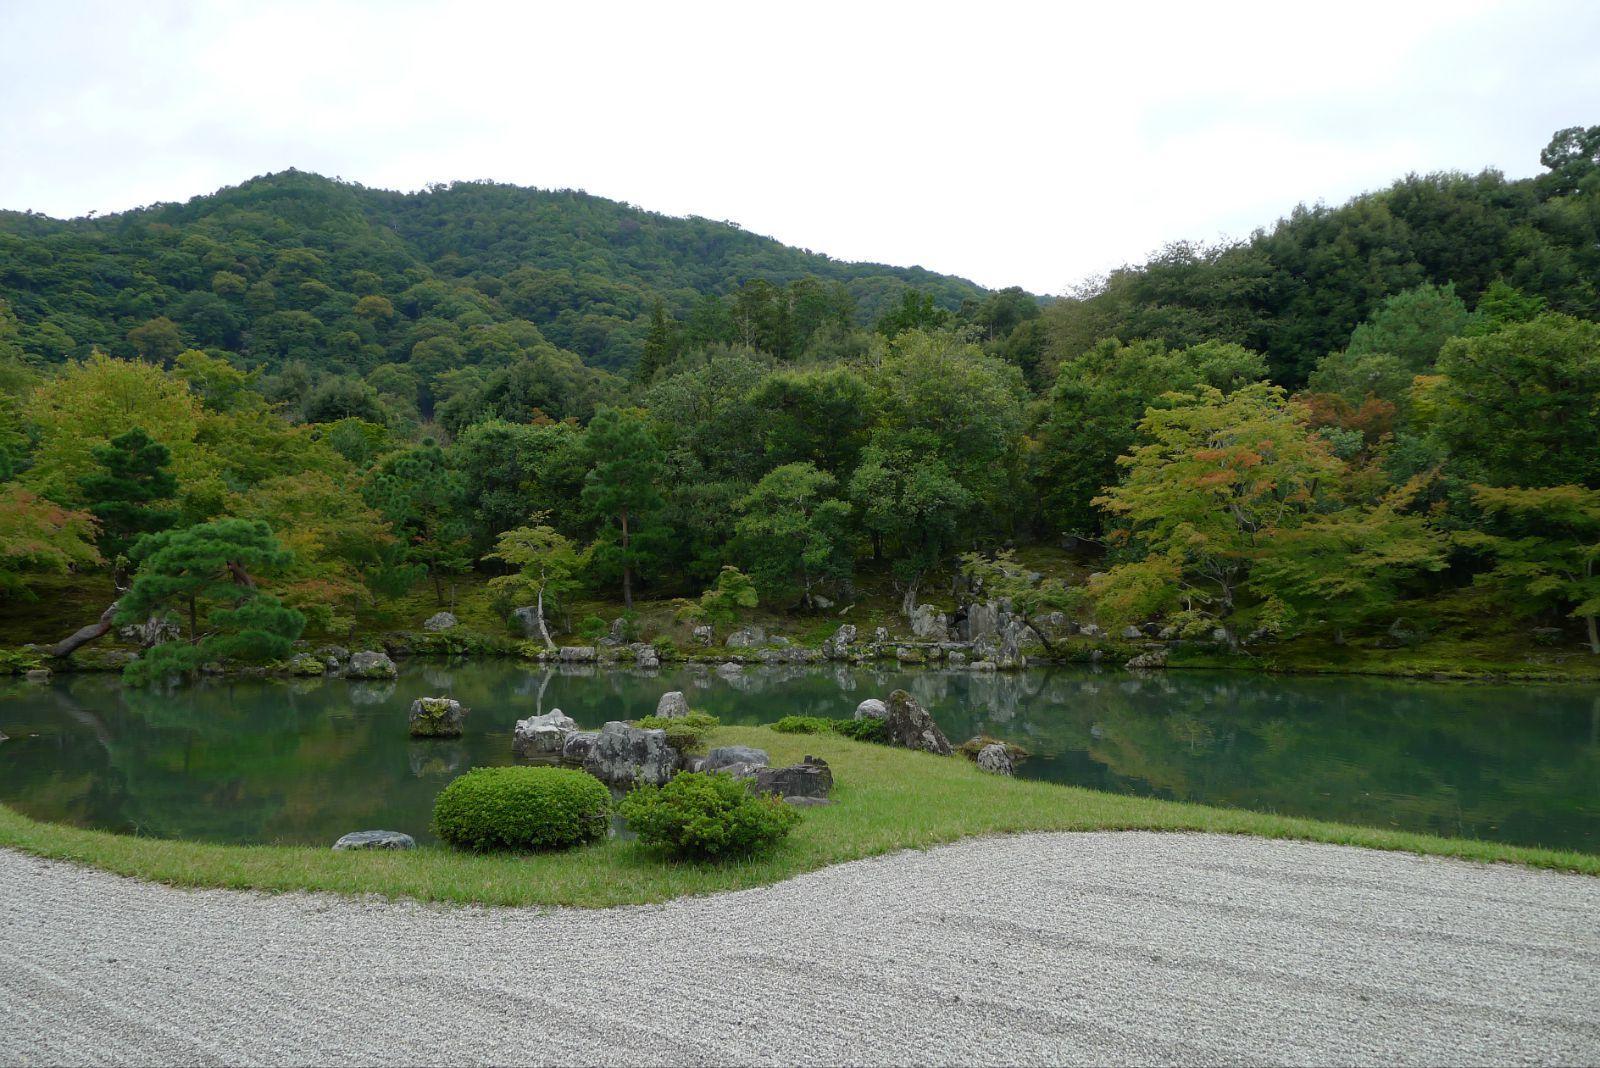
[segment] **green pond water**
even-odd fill
[[[103,676],[65,676],[46,684],[0,683],[0,801],[36,818],[144,835],[212,841],[326,844],[350,829],[399,829],[427,842],[432,798],[450,778],[475,765],[510,763],[514,720],[559,707],[586,727],[651,713],[663,691],[681,688],[694,706],[733,724],[760,724],[791,714],[849,715],[859,701],[903,686],[930,708],[954,742],[981,732],[1016,741],[1033,752],[1020,775],[1107,790],[1455,836],[1600,852],[1600,687],[1448,684],[1341,678],[1291,678],[1178,671],[1139,677],[1118,670],[1053,669],[998,675],[841,668],[750,668],[734,680],[684,668],[646,675],[482,661],[468,665],[410,664],[395,683],[214,680],[169,693],[128,688]],[[464,738],[412,742],[405,731],[408,703],[420,695],[451,695],[471,707]]]

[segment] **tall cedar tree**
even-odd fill
[[[580,498],[591,514],[603,524],[594,547],[597,560],[621,571],[624,605],[631,610],[633,576],[646,550],[639,542],[640,529],[663,503],[659,488],[663,472],[663,451],[640,414],[605,408],[598,411],[588,428],[584,442],[584,454],[590,466]]]
[[[142,428],[135,428],[94,449],[92,455],[100,467],[83,478],[80,484],[90,512],[100,521],[99,547],[104,557],[116,566],[119,583],[122,576],[118,559],[126,556],[139,536],[167,529],[177,520],[178,510],[169,504],[178,492],[177,480],[168,468],[172,456],[167,447],[153,440]]]

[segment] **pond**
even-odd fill
[[[450,778],[475,765],[510,763],[513,721],[558,706],[586,727],[652,713],[661,692],[681,688],[694,706],[735,724],[767,723],[788,714],[849,715],[859,701],[903,686],[929,708],[955,743],[980,731],[1018,742],[1033,752],[1018,774],[1099,789],[1447,835],[1600,852],[1600,687],[1450,684],[1350,678],[1294,678],[1180,671],[1138,676],[1116,670],[1060,668],[1001,675],[824,667],[750,668],[733,680],[686,667],[645,675],[492,661],[458,665],[409,664],[397,682],[214,680],[168,694],[123,687],[114,677],[65,675],[46,684],[0,683],[0,801],[36,818],[144,835],[223,842],[328,843],[346,831],[365,828],[401,829],[427,842],[432,798]],[[406,711],[413,696],[450,694],[472,708],[464,738],[412,742],[406,735]]]

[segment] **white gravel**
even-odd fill
[[[1600,879],[1322,845],[1203,835],[1092,832],[991,839],[843,865],[760,890],[613,911],[466,909],[330,897],[177,890],[0,850],[0,1064],[870,1063],[1259,1063],[1592,1064],[1600,1060]]]

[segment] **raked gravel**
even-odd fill
[[[1595,1063],[1600,1060],[1600,879],[1334,846],[1209,835],[1082,832],[981,840],[841,865],[762,889],[607,911],[461,908],[322,896],[179,890],[0,850],[0,1063],[45,1064],[586,1064]]]

